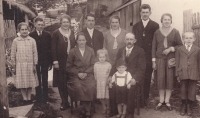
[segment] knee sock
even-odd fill
[[[171,96],[171,90],[167,89],[166,90],[165,103],[169,103],[169,100]]]
[[[118,110],[118,114],[122,114],[122,104],[118,104],[117,106]]]
[[[159,92],[160,103],[163,103],[164,101],[164,89],[160,89]]]

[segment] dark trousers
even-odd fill
[[[133,85],[135,86],[131,86],[131,87],[128,91],[127,104],[127,110],[128,114],[133,114],[134,115],[135,104],[135,100],[136,96],[135,94],[136,86],[138,85]]]
[[[63,85],[65,86],[59,86],[58,88],[60,96],[62,101],[61,105],[64,106],[65,106],[69,105],[68,98],[67,86]]]
[[[116,87],[114,83],[112,88],[109,88],[109,93],[110,107],[110,111],[112,115],[116,115],[118,113],[116,99],[116,92],[115,87]]]
[[[187,80],[181,80],[181,99],[183,100],[188,99],[192,101],[195,101],[196,99],[196,90],[197,84],[196,86],[197,82],[196,80],[185,79]]]
[[[144,94],[144,98],[145,100],[149,98],[150,87],[151,81],[152,72],[153,72],[152,66],[148,65],[147,66],[145,74],[144,81],[142,82],[144,82],[143,86]]]
[[[37,65],[36,67],[37,73],[39,84],[38,88],[37,86],[36,89],[36,100],[39,102],[47,102],[48,98],[48,65]]]

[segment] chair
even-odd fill
[[[144,94],[143,85],[143,81],[140,81],[142,82],[136,85],[135,96],[136,94],[135,101],[136,102],[135,105],[136,103],[137,115],[140,115],[140,107],[143,106],[144,106]]]

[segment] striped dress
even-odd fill
[[[94,66],[94,72],[95,78],[97,82],[97,99],[104,99],[104,98],[108,99],[109,97],[108,85],[107,84],[108,78],[111,68],[111,64],[108,62],[103,63],[97,62],[96,62]]]
[[[36,43],[34,39],[28,36],[29,37],[24,38],[20,37],[15,38],[13,41],[11,49],[11,59],[13,63],[16,67],[16,73],[15,84],[16,88],[32,88],[38,86],[38,80],[36,74],[37,76],[36,72],[34,75],[33,69],[35,64],[37,64],[38,60],[38,55],[36,45]]]

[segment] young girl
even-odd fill
[[[107,61],[109,60],[108,55],[108,53],[106,49],[101,49],[97,51],[98,62],[95,63],[94,68],[94,72],[95,78],[97,82],[97,99],[100,99],[101,102],[103,107],[103,111],[102,114],[106,115],[110,115],[109,101],[109,97],[108,84],[107,85],[108,81],[108,77],[111,69],[111,64]]]
[[[122,58],[118,60],[116,65],[117,71],[112,77],[112,80],[110,84],[109,85],[111,89],[112,87],[113,82],[115,85],[116,93],[116,97],[115,95],[116,99],[118,112],[117,118],[125,118],[126,116],[127,100],[127,90],[130,89],[131,85],[131,82],[130,82],[132,78],[131,74],[127,71],[126,72],[127,67],[125,62]]]

